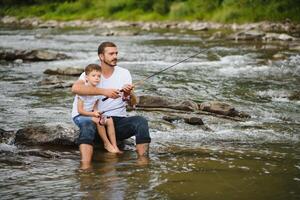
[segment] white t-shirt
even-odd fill
[[[79,115],[78,110],[78,98],[80,98],[83,102],[83,109],[86,111],[90,112],[92,111],[97,100],[101,101],[100,100],[101,96],[100,95],[94,96],[85,96],[75,95],[73,103],[72,114],[72,118],[77,117],[75,116]]]
[[[102,88],[116,89],[120,89],[126,84],[132,84],[132,80],[130,72],[127,69],[116,66],[114,68],[113,74],[108,78],[106,78],[101,75],[101,79],[99,85],[98,83],[97,87]],[[126,107],[126,102],[123,101],[121,97],[116,99],[113,99],[109,98],[105,101],[101,100],[106,97],[104,96],[100,96],[100,99],[98,105],[98,110],[101,111],[101,112],[116,108],[118,108],[118,109],[106,112],[105,113],[105,115],[110,116],[117,116],[122,117],[127,116]],[[80,75],[79,80],[85,80],[85,74],[84,72]],[[73,105],[73,111],[74,109],[74,104],[76,104],[76,110],[77,108],[77,98],[75,97]],[[73,112],[72,113],[72,117],[74,117]]]

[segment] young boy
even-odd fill
[[[74,122],[80,129],[84,127],[78,126],[81,124],[80,121],[84,121],[88,116],[88,118],[92,117],[92,121],[96,124],[98,132],[104,144],[104,148],[108,151],[114,153],[119,153],[121,152],[117,146],[114,126],[113,121],[111,117],[103,116],[97,109],[97,105],[99,101],[100,96],[82,96],[76,95],[74,100],[72,112],[72,117]],[[100,81],[101,75],[101,67],[96,64],[89,64],[85,69],[86,85],[89,85],[95,88]],[[106,134],[106,130],[105,125],[107,128],[107,132]],[[108,132],[108,138],[107,136]]]

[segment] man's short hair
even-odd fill
[[[97,71],[101,72],[101,67],[97,64],[90,64],[86,66],[85,69],[85,74],[87,75],[93,71]]]
[[[106,47],[118,47],[112,42],[104,42],[100,44],[98,48],[98,55],[101,54],[103,54]]]

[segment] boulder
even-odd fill
[[[68,81],[62,80],[56,76],[49,76],[51,77],[46,77],[44,78],[40,81],[38,83],[39,86],[46,86],[48,88],[65,88],[72,87],[73,83],[73,81]]]
[[[68,67],[66,68],[58,68],[54,70],[52,69],[46,69],[44,72],[44,74],[55,75],[60,75],[75,76],[79,76],[83,71],[84,73],[84,69],[79,67]]]
[[[45,144],[54,145],[63,145],[72,146],[76,145],[76,139],[78,138],[79,132],[74,126],[68,124],[60,123],[51,123],[47,124],[38,126],[31,126],[21,129],[16,132],[16,137],[15,141],[17,144],[34,145],[41,145]]]
[[[15,137],[15,132],[13,131],[7,131],[0,128],[0,143],[6,144],[10,145],[14,143]]]
[[[226,103],[221,102],[217,101],[211,101],[209,102],[205,102],[200,104],[200,110],[214,113],[229,116],[236,116],[238,112],[236,111],[234,107]]]
[[[29,61],[49,61],[65,59],[69,58],[68,56],[64,54],[58,53],[52,51],[40,50],[14,50],[0,49],[0,60],[3,60],[10,61],[19,59]]]
[[[191,117],[187,118],[184,118],[184,122],[191,125],[204,125],[204,124],[201,118],[197,117]]]
[[[269,41],[276,40],[291,41],[295,40],[297,39],[287,34],[270,33],[266,33],[263,37],[262,39],[265,40]]]
[[[259,31],[255,30],[251,30],[249,31],[245,31],[237,33],[233,35],[229,36],[229,39],[238,40],[261,40],[265,34],[266,33]]]
[[[170,98],[159,96],[143,95],[145,96],[140,96],[136,98],[138,99],[137,102],[138,102],[137,107],[156,108],[169,108],[178,110],[182,110],[191,111],[198,110],[198,104],[192,101],[186,100],[179,100],[174,98]]]

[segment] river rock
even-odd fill
[[[42,80],[37,83],[40,86],[50,86],[48,87],[46,88],[63,88],[72,87],[72,86],[74,82],[75,81],[68,81],[62,80],[56,76],[49,76],[51,77],[46,77],[42,79]]]
[[[44,74],[55,75],[60,75],[75,76],[79,76],[83,71],[84,73],[84,69],[79,67],[66,67],[68,68],[59,69],[61,68],[54,69],[56,70],[50,69],[46,69],[44,72]]]
[[[296,100],[300,101],[300,91],[293,91],[288,97],[289,100]]]
[[[14,50],[0,49],[0,60],[4,60],[8,61],[20,59],[28,61],[48,61],[59,60],[69,58],[67,55],[51,51],[43,50]]]
[[[229,39],[240,40],[261,40],[264,35],[265,37],[265,33],[257,30],[252,30],[248,31],[245,31],[239,32],[233,35],[229,36]]]
[[[272,56],[273,58],[273,59],[277,60],[281,60],[286,59],[286,56],[283,54],[281,53],[277,53]]]
[[[10,145],[14,143],[15,137],[15,132],[13,131],[7,131],[0,128],[0,143],[2,143]]]
[[[184,122],[188,124],[195,125],[204,125],[204,124],[201,118],[197,117],[190,117],[188,118],[184,118]]]
[[[229,116],[236,116],[238,112],[236,111],[234,107],[226,103],[221,102],[217,101],[211,101],[209,102],[205,102],[200,104],[200,110],[214,113]]]
[[[54,145],[60,145],[75,146],[76,144],[76,139],[78,138],[79,132],[74,126],[68,124],[58,123],[51,123],[47,124],[38,126],[31,126],[21,129],[17,131],[16,136],[15,142],[18,144],[33,145],[41,145],[45,144]]]
[[[163,116],[163,118],[162,119],[171,123],[175,122],[173,121],[178,121],[182,119],[183,118],[178,116],[174,116],[170,115],[172,116]]]
[[[145,96],[141,96],[137,97],[137,103],[138,101],[137,107],[156,108],[170,108],[180,110],[184,110],[189,111],[198,110],[198,104],[192,101],[186,100],[180,100],[173,98],[168,98],[160,96],[159,96],[143,95]]]
[[[265,40],[269,41],[276,40],[291,41],[295,40],[297,39],[287,34],[281,33],[283,34],[273,33],[266,33],[268,34],[264,35],[262,39]]]

